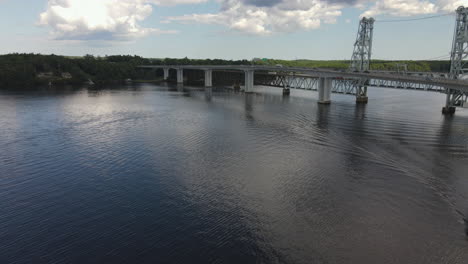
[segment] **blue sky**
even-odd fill
[[[427,59],[450,55],[455,16],[451,15],[413,22],[389,23],[379,23],[378,20],[417,18],[453,12],[458,5],[468,5],[468,0],[379,0],[375,1],[363,0],[0,0],[0,29],[3,36],[0,45],[0,53],[25,52],[79,56],[86,54],[102,55],[121,54],[134,54],[153,58],[174,57],[239,59],[251,59],[255,57],[286,59],[350,59],[360,16],[371,16],[377,19],[374,36],[374,58],[385,59]]]

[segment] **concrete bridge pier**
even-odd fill
[[[454,96],[451,90],[452,89],[447,89],[446,105],[447,106],[443,107],[442,112],[443,114],[450,115],[454,114],[456,111],[456,107],[454,106],[455,100]]]
[[[204,80],[205,82],[205,87],[212,87],[212,70],[205,70],[205,76]]]
[[[245,70],[245,93],[252,93],[254,92],[253,87],[254,89],[254,70]]]
[[[169,78],[169,70],[171,69],[167,68],[163,68],[164,74],[164,79],[166,82]]]
[[[362,87],[366,89],[366,94],[364,95],[360,95],[358,94],[356,98],[356,103],[359,104],[366,104],[368,103],[367,88],[368,87]]]
[[[324,78],[323,77],[319,78],[318,86],[319,98],[318,103],[321,104],[330,104],[331,102],[332,83],[332,79],[328,78]]]
[[[183,75],[183,69],[179,68],[178,70],[177,68],[177,83],[179,84],[183,84],[184,80]]]
[[[357,88],[356,99],[356,103],[359,104],[367,104],[368,102],[368,98],[367,91],[369,83],[369,80],[364,80],[366,81],[362,81],[362,82]]]
[[[283,96],[289,96],[290,94],[290,78],[286,76],[285,75],[283,82]]]

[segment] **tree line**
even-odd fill
[[[106,56],[102,57],[98,56],[88,55],[81,57],[70,57],[54,55],[28,54],[15,54],[0,55],[0,87],[30,87],[50,84],[82,84],[88,81],[99,83],[121,82],[128,79],[137,80],[150,80],[155,79],[154,71],[136,68],[140,65],[250,65],[278,65],[300,67],[346,69],[350,61],[285,60],[264,59],[244,60],[198,59],[180,58],[150,59],[137,56],[126,55]],[[448,72],[450,67],[450,61],[376,61],[371,62],[371,70],[394,70],[397,63],[405,63],[409,71],[421,71]]]
[[[398,71],[398,65],[406,65],[409,72],[450,72],[450,61],[394,61],[372,60],[370,66],[370,70],[394,71]],[[343,70],[348,68],[350,64],[350,60],[332,60],[328,61],[318,60],[285,60],[263,59],[255,59],[253,63],[261,65],[278,65],[294,67],[322,68],[326,68]],[[402,70],[401,66],[399,70]]]

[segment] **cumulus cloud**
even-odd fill
[[[161,6],[172,6],[180,4],[198,4],[210,1],[216,1],[220,7],[217,12],[209,13],[189,14],[167,18],[164,22],[198,23],[222,25],[232,31],[255,35],[268,35],[276,33],[318,29],[322,24],[329,24],[336,23],[337,18],[341,16],[343,8],[357,8],[363,11],[361,16],[374,17],[382,15],[393,16],[410,16],[430,14],[453,11],[460,5],[468,5],[468,0],[305,0],[48,0],[47,9],[40,16],[40,24],[50,26],[53,36],[58,39],[85,40],[127,40],[151,34],[168,34],[177,32],[143,27],[139,24],[152,14],[154,8]]]
[[[221,0],[221,8],[218,13],[200,14],[193,14],[175,17],[169,17],[167,21],[192,22],[223,25],[233,30],[251,34],[262,35],[266,35],[277,32],[289,32],[301,29],[307,30],[319,28],[322,23],[335,23],[337,17],[341,15],[341,9],[349,2],[354,2],[356,1],[336,0],[331,1],[309,0]]]
[[[379,0],[366,11],[361,16],[376,16],[380,15],[403,16],[407,16],[420,15],[442,13],[453,12],[460,6],[468,6],[468,0],[439,0],[435,1],[421,0]]]
[[[468,6],[468,0],[438,0],[437,3],[439,7],[442,11],[449,12],[456,10],[459,6]]]
[[[46,11],[40,14],[39,24],[49,26],[52,30],[52,34],[56,39],[77,40],[125,40],[143,36],[150,34],[166,34],[177,33],[174,31],[167,31],[154,28],[145,28],[140,26],[139,23],[148,17],[153,11],[153,5],[168,5],[201,3],[207,0],[97,0],[49,0]]]
[[[146,2],[151,2],[154,4],[159,5],[172,6],[182,4],[197,4],[206,2],[209,0],[149,0]]]
[[[408,16],[426,14],[434,14],[439,10],[435,4],[428,1],[410,0],[380,0],[375,3],[371,8],[362,14],[362,16],[371,17],[383,14],[395,16]]]
[[[347,7],[356,8],[363,10],[362,16],[373,17],[381,15],[394,16],[411,16],[431,14],[453,11],[460,5],[468,6],[468,0],[379,0],[375,1],[371,0],[217,0],[221,6],[220,11],[215,13],[195,14],[189,14],[181,16],[167,18],[166,22],[171,22],[217,24],[222,25],[232,30],[249,34],[262,35],[266,35],[279,32],[288,32],[300,30],[310,30],[318,28],[324,23],[336,23],[337,17],[341,16],[343,8]]]

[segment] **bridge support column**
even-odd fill
[[[205,70],[205,87],[212,87],[212,70]]]
[[[248,93],[253,93],[254,83],[254,70],[246,70],[245,73],[245,92]]]
[[[455,113],[456,111],[456,107],[453,105],[455,105],[456,97],[451,89],[447,89],[446,106],[442,108],[442,113],[447,115],[451,115]]]
[[[164,80],[167,81],[169,77],[169,68],[163,68],[164,74]]]
[[[183,75],[183,69],[179,68],[178,70],[177,68],[177,83],[182,84],[183,84],[184,80]]]
[[[456,107],[452,107],[451,106],[447,107],[443,107],[442,112],[443,114],[447,115],[451,115],[455,113],[456,111]]]
[[[361,104],[366,104],[368,103],[367,88],[368,87],[359,87],[358,90],[356,99],[356,103]]]
[[[361,104],[367,104],[368,102],[368,98],[367,96],[365,97],[357,97],[356,99],[356,103]]]
[[[356,103],[361,104],[367,104],[368,102],[368,97],[367,93],[369,82],[369,80],[362,80],[358,86],[357,88],[356,95]]]
[[[318,103],[321,104],[330,104],[331,102],[332,83],[332,79],[328,78],[323,78],[322,76],[319,80],[318,86],[319,98]]]
[[[283,96],[289,96],[290,94],[290,78],[288,76],[284,76],[283,79]]]

